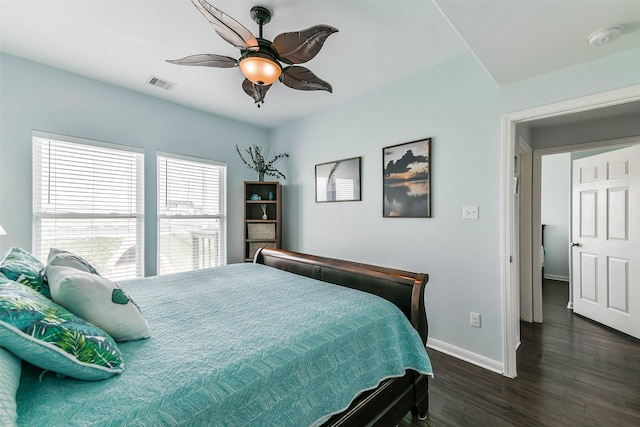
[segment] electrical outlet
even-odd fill
[[[480,328],[481,326],[481,317],[479,313],[471,312],[470,315],[470,325],[474,327]]]

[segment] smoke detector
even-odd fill
[[[615,40],[621,35],[622,31],[621,27],[615,27],[606,29],[599,30],[593,33],[588,37],[588,41],[591,46],[598,46],[607,44]]]

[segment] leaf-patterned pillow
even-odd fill
[[[0,263],[0,271],[9,279],[26,285],[32,288],[51,299],[51,296],[47,282],[43,278],[42,273],[45,267],[43,263],[30,253],[18,247],[13,247],[7,253]]]
[[[88,380],[104,379],[123,371],[124,363],[122,356],[114,340],[100,328],[75,315],[27,286],[4,278],[0,278],[0,342],[2,346],[21,358],[41,368],[79,379]]]

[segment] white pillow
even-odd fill
[[[70,252],[54,248],[51,248],[48,257],[47,264],[50,265],[65,266],[72,267],[76,269],[94,274],[99,274],[95,268],[87,261],[81,257]]]
[[[53,300],[70,311],[102,329],[113,337],[115,341],[130,341],[150,337],[149,325],[142,315],[138,307],[117,284],[96,274],[63,265],[56,265],[54,260],[53,265],[48,265],[45,270]]]

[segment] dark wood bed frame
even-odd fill
[[[254,262],[334,284],[356,289],[377,295],[390,301],[401,309],[418,333],[426,346],[428,326],[424,302],[424,294],[428,275],[347,261],[270,248],[261,248],[255,253]],[[383,382],[375,389],[361,394],[347,410],[330,418],[323,426],[385,426],[394,425],[409,412],[421,419],[426,418],[428,411],[428,377],[409,369],[403,377],[390,379]]]

